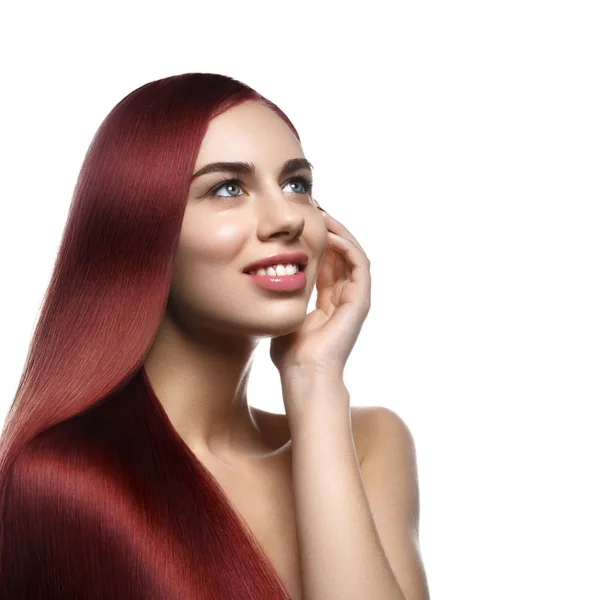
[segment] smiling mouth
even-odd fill
[[[281,277],[292,276],[305,271],[306,265],[300,264],[288,263],[295,267],[295,272],[287,273],[289,272],[272,273],[276,266],[262,267],[263,268],[248,271],[244,271],[244,274],[255,276]],[[271,268],[271,273],[267,272]]]
[[[260,274],[255,272],[244,273],[250,281],[262,288],[276,292],[297,292],[305,289],[307,285],[307,279],[303,270],[299,270],[293,273],[277,274],[264,273],[264,268]]]

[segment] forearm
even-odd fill
[[[293,488],[304,600],[406,600],[388,562],[380,542],[364,488],[353,438],[349,405],[349,393],[342,380],[322,380],[303,385],[302,391],[284,385],[285,405],[303,407],[302,417],[290,420],[292,444]]]

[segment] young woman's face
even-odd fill
[[[285,122],[268,108],[256,101],[248,101],[225,111],[211,121],[197,157],[194,173],[211,163],[240,161],[254,164],[255,172],[246,174],[221,171],[196,176],[192,182],[176,255],[170,293],[169,310],[190,327],[222,332],[263,336],[280,336],[297,329],[304,321],[309,300],[327,244],[326,224],[303,178],[312,180],[310,167],[301,167],[282,176],[281,170],[286,161],[305,157],[300,144]],[[243,270],[249,263],[273,254],[298,251],[307,252],[308,263],[304,270],[307,282],[305,288],[292,292],[274,292],[258,286]],[[238,179],[225,184],[219,183],[228,179]]]

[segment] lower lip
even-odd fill
[[[295,291],[305,288],[307,281],[303,271],[300,271],[293,275],[278,276],[264,275],[254,275],[244,274],[261,287],[269,290],[285,292],[290,291]]]

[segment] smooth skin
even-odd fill
[[[191,185],[175,262],[168,307],[144,366],[154,390],[177,432],[201,461],[243,470],[285,451],[293,455],[293,478],[303,599],[365,598],[427,600],[429,596],[418,544],[418,490],[414,444],[405,422],[390,410],[378,407],[363,412],[363,462],[357,454],[351,426],[350,396],[343,382],[343,369],[370,307],[370,262],[357,240],[341,223],[319,209],[307,186],[297,177],[312,178],[308,167],[282,177],[279,170],[288,159],[305,158],[300,144],[284,121],[262,104],[251,100],[228,110],[211,121],[196,160],[194,172],[214,161],[242,161],[255,165],[252,174],[212,173],[195,178]],[[275,445],[260,426],[257,410],[247,404],[247,384],[255,348],[264,337],[271,338],[271,359],[280,373],[290,439],[283,446]],[[261,289],[241,272],[249,262],[276,253],[303,249],[308,255],[305,290],[282,294]],[[306,315],[313,286],[317,288],[316,310]]]
[[[282,179],[279,174],[282,164],[289,159],[305,157],[299,142],[287,125],[272,111],[253,100],[229,109],[211,121],[198,154],[194,171],[216,161],[243,161],[255,164],[256,172],[239,183],[214,188],[221,180],[237,177],[232,173],[211,173],[192,180],[176,256],[167,310],[144,364],[151,383],[175,428],[194,453],[231,464],[243,462],[245,457],[263,455],[276,451],[265,444],[247,400],[247,385],[254,352],[261,339],[285,335],[299,328],[305,320],[308,304],[328,242],[327,225],[315,202],[294,177],[311,177],[310,169],[303,169]],[[241,272],[248,263],[271,254],[302,249],[310,256],[306,271],[307,285],[303,291],[285,294],[270,292],[260,288]]]

